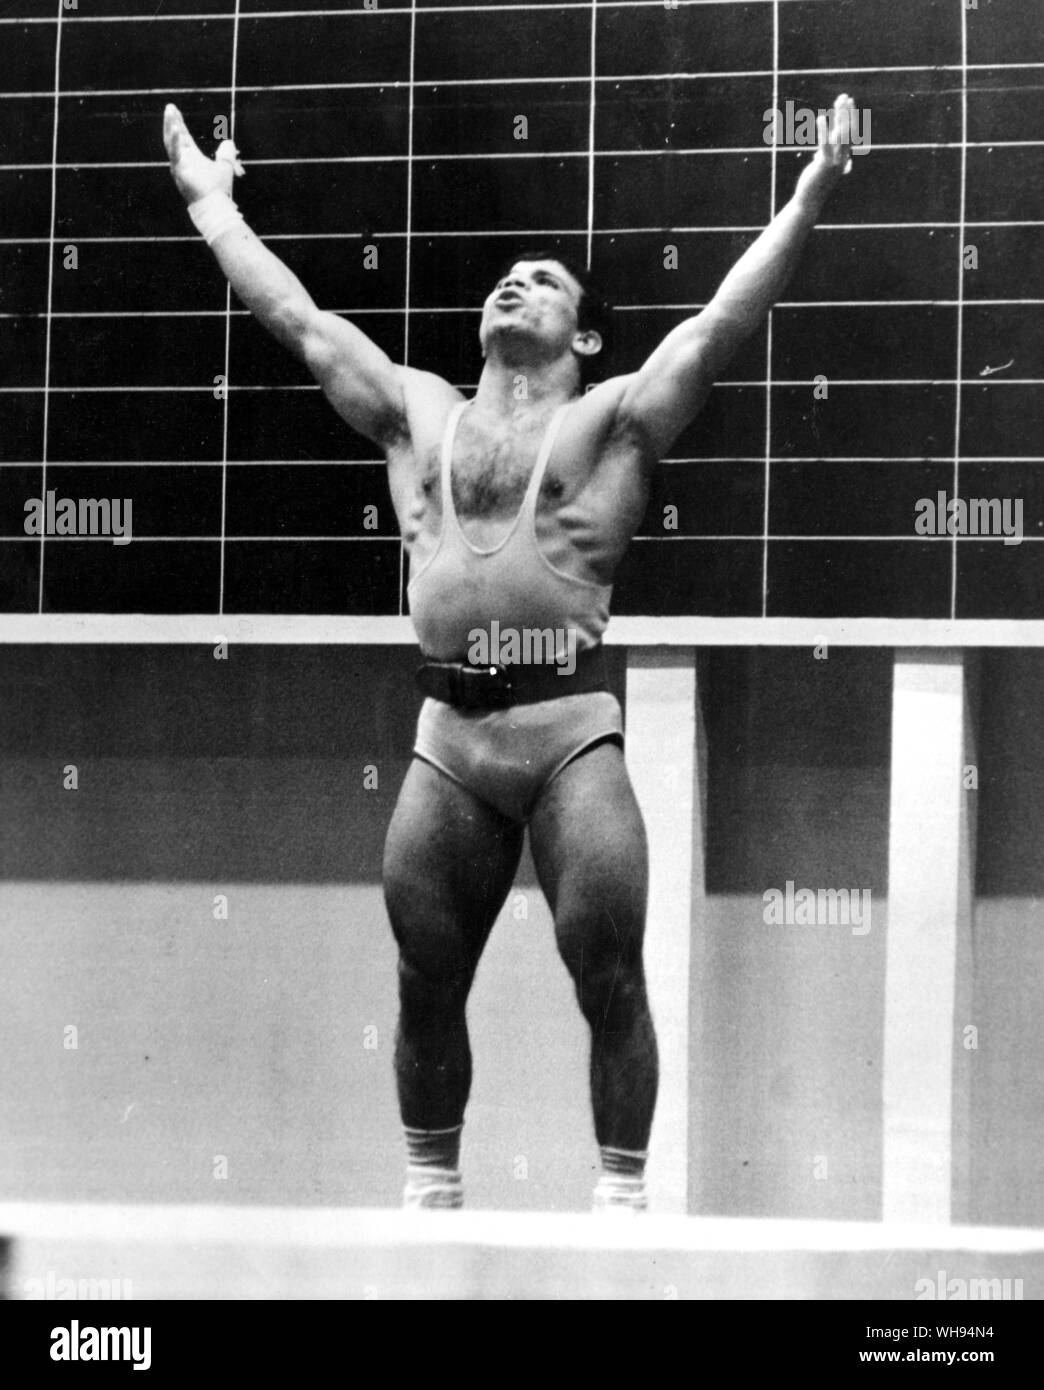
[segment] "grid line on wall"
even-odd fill
[[[55,311],[50,315],[52,319],[103,318],[193,318],[224,317],[225,309],[166,310],[89,310]],[[931,299],[881,300],[877,299],[851,300],[824,299],[812,301],[778,300],[776,308],[901,307],[956,307],[958,299],[937,298]],[[694,312],[706,306],[698,300],[673,303],[617,305],[613,313],[621,314],[657,311]],[[1044,298],[981,298],[970,301],[972,306],[1033,306],[1044,304]],[[388,315],[397,311],[378,308],[363,308],[347,306],[331,307],[332,312],[360,317],[370,315]],[[457,306],[426,306],[417,312],[436,315],[460,314],[468,315],[477,313],[476,309]],[[22,320],[48,317],[44,311],[26,313],[0,312],[0,319]],[[230,315],[246,318],[250,316],[250,310],[233,308]],[[9,387],[0,389],[16,391],[42,389],[30,387]]]
[[[767,316],[766,331],[765,430],[765,446],[763,488],[763,543],[761,593],[761,616],[766,618],[768,609],[769,567],[770,506],[772,443],[773,328],[774,311],[771,307]],[[779,9],[778,0],[773,1],[773,65],[772,110],[779,111]],[[770,173],[769,222],[776,216],[777,188],[777,146],[774,140],[770,148],[771,160]]]
[[[962,407],[963,394],[961,386],[964,371],[963,356],[964,314],[964,259],[967,177],[968,96],[967,83],[967,11],[962,3],[961,12],[962,76],[961,91],[961,122],[962,132],[960,166],[960,200],[957,263],[956,344],[953,477],[952,495],[955,500],[960,496],[960,474]],[[951,556],[952,560],[950,618],[957,618],[958,564],[957,534],[952,537]]]
[[[413,190],[415,95],[416,20],[417,16],[416,0],[410,1],[409,80],[407,128],[407,172],[405,230],[403,355],[404,365],[410,366],[410,324],[412,285],[411,281],[413,229],[412,214]],[[405,543],[400,540],[398,582],[396,603],[399,616],[404,614],[407,560]]]
[[[557,10],[580,10],[588,8],[589,0],[556,0],[552,3],[524,3],[509,4],[424,5],[424,13],[454,15],[473,12],[501,13],[507,7],[513,12],[532,11],[538,13]],[[69,21],[82,24],[99,23],[135,23],[143,20],[167,22],[176,21],[227,21],[232,16],[226,11],[204,13],[176,12],[150,15],[81,14],[69,15]],[[364,19],[369,10],[345,7],[340,9],[242,10],[242,18],[263,20],[317,18]],[[671,9],[716,5],[726,8],[754,4],[775,4],[777,0],[676,0],[672,0]],[[659,8],[664,0],[597,0],[601,9],[630,9]],[[52,17],[8,16],[0,18],[0,24],[21,25],[50,24],[56,22]],[[779,3],[813,3],[834,6],[838,0],[778,0]],[[394,5],[384,13],[405,13],[409,7],[405,4]]]
[[[442,162],[501,160],[532,160],[571,159],[593,162],[595,158],[648,158],[650,151],[630,149],[592,149],[588,151],[565,150],[498,152],[440,153],[433,157]],[[260,167],[412,163],[413,155],[331,156],[251,158],[251,167]],[[878,143],[872,148],[878,152],[951,149],[963,152],[970,149],[1043,148],[1044,140],[991,140],[977,141]],[[674,156],[716,157],[726,155],[754,154],[766,158],[773,156],[775,151],[762,146],[728,146],[672,147],[669,152]],[[56,167],[61,170],[100,169],[165,168],[165,160],[132,161],[60,162]],[[53,166],[49,163],[0,164],[0,172],[49,170]]]
[[[201,394],[210,394],[214,387],[204,384],[123,384],[115,382],[102,385],[56,385],[45,388],[52,394],[151,392]],[[940,377],[848,378],[836,376],[830,379],[832,385],[861,387],[902,386],[957,386],[975,380]],[[229,383],[229,392],[309,392],[318,394],[322,389],[317,385],[310,383]],[[715,390],[764,387],[766,383],[762,378],[730,379],[715,382]],[[1044,377],[999,377],[994,384],[1002,386],[1044,385]],[[0,394],[17,395],[44,394],[43,386],[0,387]],[[776,378],[773,383],[776,387],[803,388],[810,384],[807,378]],[[474,387],[478,383],[457,383],[465,387]]]
[[[597,80],[597,18],[598,0],[590,0],[590,76],[588,102],[587,207],[586,261],[589,268],[592,264],[594,232],[594,206],[596,159],[596,102]]]
[[[931,222],[863,222],[851,224],[829,223],[817,224],[817,231],[920,230],[942,230],[961,227],[960,220],[940,220]],[[77,243],[94,244],[197,243],[197,237],[189,234],[76,236]],[[358,232],[331,232],[311,233],[296,231],[284,233],[265,232],[261,239],[265,241],[359,240]],[[674,225],[674,232],[698,234],[719,234],[761,232],[761,224],[737,224],[733,225]],[[993,220],[978,219],[965,221],[964,228],[1044,227],[1043,219]],[[662,226],[607,226],[595,234],[600,236],[660,233]],[[0,237],[0,245],[22,245],[47,244],[48,237]],[[414,235],[434,238],[445,237],[459,239],[460,233],[436,228],[419,230]],[[502,237],[507,234],[502,229],[468,230],[467,238]],[[535,228],[524,231],[523,235],[548,237],[561,235],[562,229]],[[894,300],[874,299],[872,303],[940,303],[957,301],[935,300]],[[383,239],[405,239],[405,232],[390,229],[379,232]],[[1031,298],[1003,302],[1037,302]],[[369,312],[355,307],[352,312]]]
[[[48,436],[50,412],[51,336],[56,241],[57,163],[62,23],[62,11],[61,0],[56,0],[59,5],[55,36],[52,147],[50,209],[50,225],[49,229],[44,371],[41,470],[41,498],[46,497],[49,450]],[[42,528],[39,545],[39,563],[37,613],[43,613],[46,534]]]
[[[231,356],[232,298],[231,282],[225,288],[224,391],[223,400],[221,500],[221,549],[219,563],[218,598],[218,614],[224,614],[225,566],[225,533],[226,529],[229,420],[231,393],[230,360]],[[232,34],[231,78],[230,92],[229,137],[235,142],[237,60],[239,29],[239,8],[240,0],[236,0]]]
[[[1038,70],[1044,67],[1044,61],[998,61],[989,63],[834,66],[767,69],[746,68],[733,70],[614,73],[596,78],[596,85],[623,82],[645,82],[651,84],[672,80],[716,82],[737,78],[802,76],[845,77],[868,73],[953,73],[958,76],[978,71]],[[521,74],[515,76],[471,79],[461,78],[415,79],[416,88],[494,87],[520,84],[588,85],[589,77],[572,75],[550,76]],[[61,91],[61,96],[66,98],[128,96],[204,95],[224,91],[224,86],[201,85],[134,88],[72,88]],[[241,93],[315,91],[371,90],[404,84],[375,82],[352,82],[239,84]],[[20,89],[0,93],[0,101],[52,97],[50,89]],[[541,4],[540,13],[554,8]],[[65,24],[80,22],[66,19]]]

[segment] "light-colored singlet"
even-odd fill
[[[536,532],[536,516],[539,493],[554,444],[569,404],[558,408],[547,427],[519,512],[499,542],[485,550],[467,540],[456,513],[451,482],[453,446],[460,417],[470,402],[462,401],[451,411],[441,444],[441,526],[437,538],[418,537],[410,556],[409,608],[424,654],[435,661],[465,660],[469,644],[469,633],[477,629],[489,632],[494,619],[504,628],[570,628],[576,631],[576,650],[587,650],[599,641],[608,621],[611,588],[567,574],[562,564],[575,551],[567,535],[549,538],[549,555],[539,548]]]
[[[501,540],[488,550],[474,546],[463,533],[452,498],[452,453],[458,422],[468,402],[462,401],[449,413],[441,449],[441,527],[426,548],[420,536],[411,551],[410,611],[424,654],[432,660],[466,660],[473,631],[489,632],[494,619],[505,629],[573,629],[577,652],[596,646],[608,621],[611,588],[572,576],[561,567],[574,549],[564,533],[549,542],[550,555],[538,546],[536,515],[541,484],[568,404],[554,413],[542,442],[519,512]],[[414,752],[514,820],[526,820],[542,788],[571,760],[594,743],[609,739],[622,743],[622,716],[616,697],[604,690],[493,710],[462,709],[428,698],[422,707]]]

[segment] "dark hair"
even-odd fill
[[[581,389],[586,388],[593,376],[606,376],[606,365],[612,350],[613,334],[613,307],[606,297],[602,288],[590,271],[555,249],[523,249],[503,265],[498,278],[503,278],[516,263],[549,260],[557,262],[577,281],[582,292],[578,308],[578,327],[579,331],[594,330],[602,337],[602,347],[598,354],[579,358]]]

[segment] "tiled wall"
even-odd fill
[[[772,320],[742,351],[658,474],[649,513],[619,575],[614,612],[636,614],[1044,618],[1044,86],[1044,23],[1036,0],[805,0],[703,0],[410,6],[394,0],[220,0],[83,0],[57,18],[61,0],[7,0],[0,16],[4,95],[0,108],[0,611],[402,613],[404,568],[380,460],[336,418],[302,370],[234,303],[171,185],[159,139],[162,106],[172,98],[208,150],[216,115],[230,115],[249,170],[236,195],[248,219],[327,307],[348,313],[390,353],[470,388],[478,375],[477,307],[506,254],[538,240],[592,261],[619,308],[615,370],[632,370],[671,326],[706,302],[728,267],[790,193],[805,154],[766,145],[764,113],[773,106],[823,106],[844,89],[872,114],[872,152],[855,160]],[[58,496],[132,497],[133,544],[25,538],[24,501],[52,489]],[[915,502],[956,492],[966,497],[1022,499],[1024,542],[914,535]],[[363,529],[365,504],[378,505],[379,529]],[[363,246],[378,246],[378,269],[363,269]],[[678,530],[663,529],[665,505],[678,507]],[[965,246],[976,247],[978,268],[961,269]],[[215,399],[216,376],[228,375],[228,400]],[[678,269],[664,269],[665,246],[677,247]],[[828,378],[827,399],[812,395],[817,375]]]

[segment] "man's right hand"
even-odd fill
[[[407,437],[409,431],[401,372],[382,350],[357,327],[337,314],[321,311],[293,272],[240,220],[235,217],[236,235],[217,235],[208,242],[234,293],[274,337],[304,363],[338,413],[350,426],[387,451]],[[243,173],[233,141],[222,140],[212,160],[199,149],[176,106],[167,104],[164,114],[164,141],[177,189],[190,205],[215,194],[230,195],[235,175]],[[213,211],[219,220],[229,212],[216,197]],[[448,385],[444,390],[457,398]]]
[[[163,136],[173,178],[186,203],[193,203],[215,190],[231,195],[234,176],[245,173],[234,144],[231,140],[221,141],[214,159],[207,158],[199,148],[187,128],[178,108],[169,103],[164,110]]]

